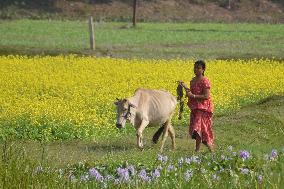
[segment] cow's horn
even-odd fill
[[[134,104],[130,103],[129,102],[129,106],[134,107],[132,108],[137,108]]]

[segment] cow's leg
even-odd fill
[[[175,132],[173,127],[170,123],[169,127],[168,132],[169,130],[169,134],[171,138],[172,142],[172,148],[175,149],[176,148],[175,137]]]
[[[162,138],[162,142],[160,150],[161,154],[163,152],[164,144],[167,138],[168,134],[169,126],[169,122],[168,121],[163,125],[165,125]]]
[[[143,143],[142,139],[143,139],[142,133],[145,128],[149,123],[149,121],[143,120],[142,121],[139,127],[136,128],[137,142],[138,148],[143,149]]]

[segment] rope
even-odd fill
[[[177,93],[177,100],[178,100],[180,105],[179,108],[179,114],[178,119],[181,120],[182,118],[182,114],[184,110],[184,104],[183,95],[184,97],[183,91],[183,87],[179,81],[178,84],[176,91]]]

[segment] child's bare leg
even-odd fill
[[[201,138],[197,133],[196,138],[196,147],[195,151],[198,152],[200,150],[201,142]]]
[[[210,152],[213,152],[213,144],[207,144],[207,146]]]

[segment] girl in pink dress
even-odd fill
[[[210,95],[210,90],[211,86],[210,82],[208,78],[204,76],[206,65],[204,61],[199,60],[194,63],[194,69],[195,77],[191,80],[189,89],[182,81],[181,84],[185,88],[188,99],[188,103],[187,104],[191,111],[190,116],[189,134],[192,138],[196,140],[196,147],[195,151],[199,151],[201,142],[207,146],[210,151],[214,150],[213,149],[213,139],[214,139],[213,135],[212,126],[213,104]]]

